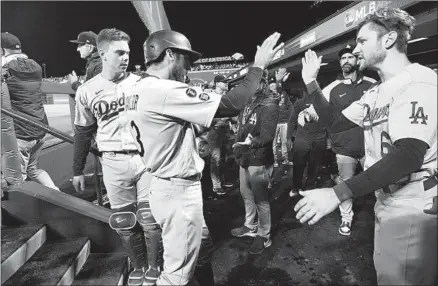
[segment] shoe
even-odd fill
[[[242,236],[256,237],[257,231],[257,229],[251,229],[245,226],[241,226],[243,227],[236,228],[231,230],[231,234],[236,237],[244,237]]]
[[[144,278],[144,274],[143,269],[134,269],[129,275],[127,285],[130,286],[139,286],[143,285]]]
[[[224,183],[222,187],[225,188],[229,189],[227,188],[233,188],[234,187],[234,183],[228,182],[226,183]]]
[[[346,221],[342,221],[342,222],[339,228],[339,232],[341,235],[348,236],[351,234],[351,223]]]
[[[144,285],[156,285],[156,282],[158,278],[160,275],[161,271],[158,269],[154,269],[149,267],[148,270],[146,270],[144,278],[145,278],[143,284]]]
[[[273,165],[274,169],[275,168],[279,167],[279,165],[277,161],[275,161]]]
[[[266,239],[261,237],[262,236],[256,236],[249,250],[249,254],[258,255],[256,254],[261,254],[265,248],[271,246],[272,242],[270,239]]]
[[[221,196],[226,194],[227,192],[225,191],[221,188],[213,188],[213,192],[217,195]]]

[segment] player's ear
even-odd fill
[[[386,49],[390,49],[396,42],[398,36],[397,32],[393,31],[390,31],[390,32],[383,36],[382,43],[383,41],[384,46]]]
[[[175,53],[170,49],[166,49],[165,54],[166,52],[166,55],[170,61],[175,61],[176,59],[176,53]]]

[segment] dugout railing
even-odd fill
[[[9,96],[9,92],[2,92],[2,101],[1,112],[3,117],[5,116],[9,117],[13,120],[16,120],[43,130],[47,133],[62,141],[70,144],[74,144],[74,137],[67,133],[56,129],[45,124],[35,121],[32,117],[28,115],[9,108],[10,104],[3,104],[10,102]],[[44,94],[68,94],[72,129],[74,128],[75,100],[71,95],[75,93],[68,84],[54,83],[43,83],[42,87]],[[95,147],[91,147],[89,152],[93,155],[94,179],[94,185],[98,206],[104,206],[103,195],[103,188],[102,175],[99,166],[99,156],[101,156],[100,152]],[[6,135],[7,136],[13,136],[15,141],[15,132],[13,132]],[[75,207],[67,204],[67,207]]]

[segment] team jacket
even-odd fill
[[[298,117],[300,112],[312,106],[312,98],[309,96],[305,96],[297,100],[293,106],[293,110],[289,121],[287,133],[287,137],[291,138],[299,136],[304,138],[310,141],[321,141],[326,140],[326,129],[325,125],[321,122],[311,122],[307,123],[303,126],[298,124]]]
[[[322,90],[323,94],[326,99],[332,106],[335,112],[339,113],[355,101],[360,100],[363,95],[376,81],[373,79],[362,75],[358,75],[357,79],[354,83],[349,79],[345,79],[341,73],[337,79]],[[364,156],[364,132],[359,126],[357,127],[345,130],[342,126],[326,126],[331,143],[331,147],[334,153],[357,158],[360,158]]]
[[[48,121],[43,104],[43,93],[41,88],[42,82],[42,69],[40,65],[33,60],[28,58],[25,54],[13,54],[3,58],[2,67],[2,74],[5,78],[9,90],[12,109],[26,114],[30,116],[36,121],[48,125]],[[45,131],[14,119],[14,126],[17,139],[29,141],[42,139],[45,135]]]
[[[86,76],[85,81],[87,81],[91,79],[102,72],[102,62],[100,57],[97,52],[94,52],[87,60],[87,62],[85,68],[86,72]],[[77,82],[72,83],[72,88],[74,91],[78,91],[77,90],[81,84],[79,81],[75,81]]]
[[[252,134],[253,138],[250,148],[251,152],[243,154],[235,154],[241,167],[269,165],[274,163],[274,159],[272,145],[274,139],[278,117],[278,100],[259,92],[255,94],[254,100],[250,100],[245,107],[243,111],[239,116],[238,120],[239,124],[238,133],[236,137],[236,142],[242,142],[247,138],[248,134]]]
[[[279,108],[279,116],[278,123],[288,123],[293,110],[293,105],[290,99],[288,94],[283,88],[281,84],[282,83],[277,83],[277,90],[280,95]]]

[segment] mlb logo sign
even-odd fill
[[[348,27],[349,27],[354,23],[355,19],[354,11],[348,11],[345,16],[345,26]]]

